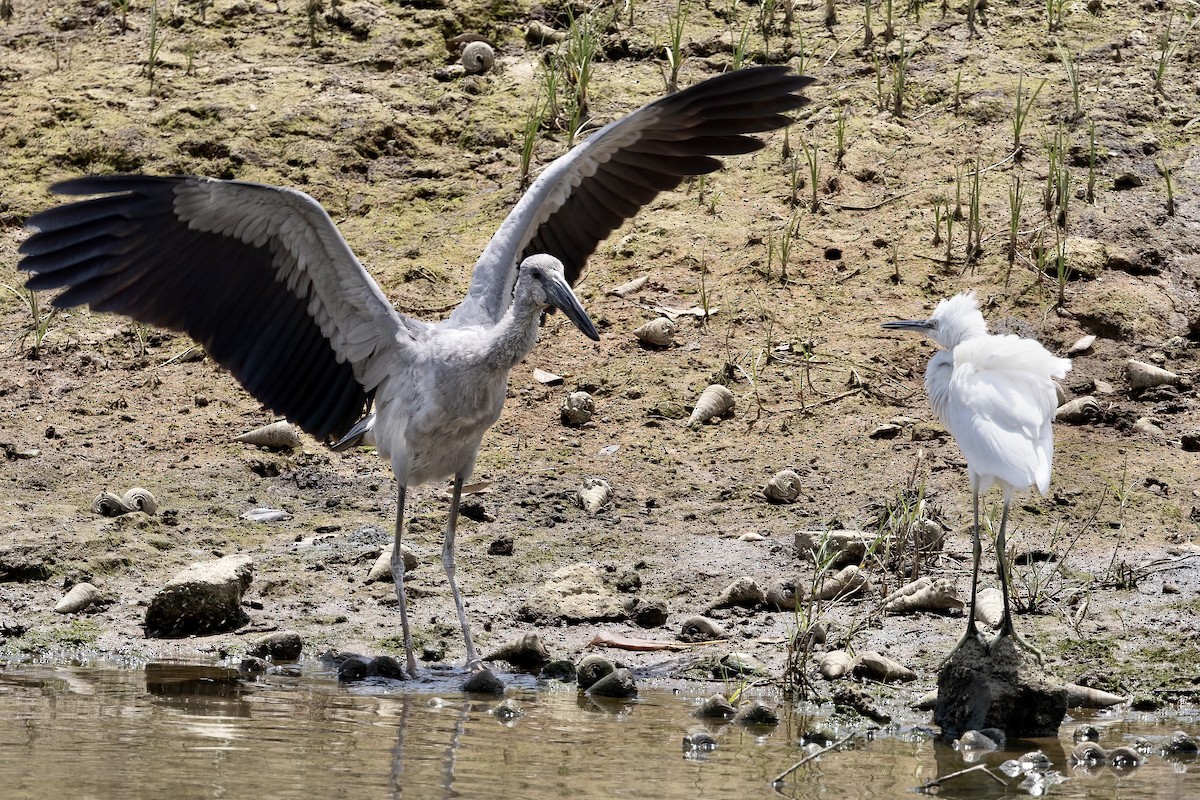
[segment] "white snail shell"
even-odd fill
[[[461,55],[461,63],[467,74],[481,74],[487,72],[494,66],[495,58],[494,50],[488,43],[481,41],[474,41],[466,44]]]
[[[735,399],[731,391],[725,386],[718,384],[714,384],[707,387],[701,394],[697,401],[687,424],[688,428],[694,428],[710,420],[724,415],[734,408]]]
[[[666,347],[672,344],[677,325],[666,317],[659,317],[636,328],[633,333],[640,342],[657,347]]]

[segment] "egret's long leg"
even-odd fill
[[[466,617],[464,606],[455,578],[456,567],[454,550],[455,546],[456,525],[459,509],[461,495],[465,474],[461,473],[455,474],[447,528],[443,544],[442,560],[461,626],[466,649],[468,671],[482,669],[482,662],[475,650],[468,621]]]
[[[417,677],[417,669],[408,617],[404,583],[405,565],[401,545],[402,531],[406,493],[406,487],[398,483],[396,522],[395,526],[393,548],[390,564],[397,595],[400,613],[407,668],[411,677]]]
[[[978,575],[982,551],[980,536],[979,493],[977,481],[972,480],[973,500],[973,566],[972,571],[970,608],[967,629],[963,636],[939,666],[944,667],[959,649],[971,639],[983,643],[984,639],[976,624],[976,606]]]
[[[1006,534],[1006,524],[1009,510],[1010,496],[1006,491],[1000,527],[996,542],[998,569],[998,575],[1000,580],[1003,600],[1003,615],[1001,625],[997,635],[990,646],[994,646],[997,641],[1006,636],[1011,637],[1014,643],[1033,654],[1036,658],[1039,664],[1043,664],[1043,654],[1035,647],[1016,634],[1011,616],[1009,590],[1008,588],[1010,572],[1007,559],[1005,538]]]

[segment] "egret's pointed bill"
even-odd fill
[[[901,320],[882,323],[880,326],[886,329],[909,330],[924,332],[936,329],[936,321],[931,319],[924,320]]]
[[[570,321],[582,332],[594,341],[599,341],[599,334],[590,318],[573,292],[570,286],[562,276],[551,273],[543,273],[545,277],[543,283],[548,301],[555,307],[563,311]]]

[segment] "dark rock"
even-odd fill
[[[501,695],[504,691],[504,684],[487,668],[473,672],[462,684],[462,690],[466,693],[478,694]]]
[[[514,550],[514,537],[510,534],[505,533],[499,536],[489,544],[487,553],[490,555],[509,556],[513,554]]]
[[[1100,738],[1099,732],[1093,725],[1087,724],[1082,724],[1075,727],[1073,734],[1073,741],[1078,742],[1090,741],[1091,742],[1098,742]]]
[[[293,631],[279,631],[268,635],[259,640],[248,649],[248,655],[277,662],[298,660],[302,651],[302,640],[299,634]]]
[[[1164,746],[1164,752],[1168,754],[1195,754],[1200,752],[1200,748],[1196,740],[1183,731],[1176,731]]]
[[[666,603],[660,599],[652,598],[638,598],[632,608],[631,617],[638,626],[645,628],[653,628],[660,627],[666,624],[669,615]]]
[[[1191,431],[1181,435],[1181,446],[1184,451],[1191,452],[1196,452],[1200,451],[1200,431]]]
[[[682,745],[684,752],[710,752],[716,749],[718,745],[716,740],[711,734],[706,731],[701,731],[685,735]]]
[[[555,660],[545,665],[539,673],[538,678],[545,680],[558,680],[564,682],[573,682],[576,678],[576,671],[575,666],[566,660]]]
[[[631,671],[621,667],[605,675],[591,685],[587,690],[587,694],[605,697],[624,698],[637,696],[637,688]]]
[[[259,674],[264,673],[269,670],[270,664],[262,658],[252,656],[247,656],[241,660],[238,668],[240,672],[250,674]]]
[[[346,658],[339,664],[337,669],[338,675],[338,680],[342,682],[355,682],[364,680],[370,675],[370,661],[364,656],[353,655]]]
[[[368,676],[373,677],[380,677],[395,680],[403,680],[408,677],[405,669],[397,659],[388,655],[381,655],[370,660],[368,664]]]
[[[176,575],[150,602],[146,612],[145,625],[146,635],[150,637],[171,638],[215,633],[233,630],[247,623],[248,617],[241,605],[242,596],[252,581],[253,563],[249,556],[235,555],[213,561],[193,564]]]
[[[938,686],[939,696],[934,712],[934,722],[941,727],[943,737],[952,741],[968,730],[992,727],[1002,730],[1009,737],[1055,736],[1066,712],[1067,694],[1064,687],[1051,684],[1047,675],[1037,666],[1029,663],[1008,636],[996,640],[990,648],[976,640],[968,640],[955,652],[939,674]]]
[[[525,714],[525,713],[516,702],[510,698],[502,701],[488,712],[503,722],[507,722]]]

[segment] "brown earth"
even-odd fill
[[[819,78],[796,125],[716,175],[657,200],[598,250],[578,291],[603,334],[596,347],[556,315],[526,363],[513,372],[505,414],[485,438],[475,476],[493,485],[460,532],[460,578],[482,651],[538,629],[556,655],[574,657],[597,632],[669,639],[735,578],[812,580],[812,568],[794,555],[794,531],[831,526],[875,530],[884,509],[923,490],[927,513],[948,525],[946,552],[933,569],[968,591],[970,500],[962,454],[932,420],[920,378],[932,344],[879,330],[884,319],[926,316],[939,298],[974,288],[992,325],[1034,336],[1060,354],[1086,334],[1098,337],[1065,381],[1068,398],[1096,395],[1100,411],[1088,424],[1056,426],[1056,470],[1050,496],[1021,501],[1012,521],[1015,552],[1054,551],[1060,566],[1018,567],[1018,597],[1040,611],[1017,619],[1059,676],[1137,692],[1188,685],[1200,672],[1200,573],[1191,555],[1200,515],[1195,376],[1200,328],[1200,39],[1165,2],[1106,1],[1066,7],[1061,27],[1049,32],[1044,4],[991,2],[971,39],[962,6],[895,17],[897,38],[887,41],[883,6],[873,10],[874,43],[865,51],[861,3],[838,3],[838,23],[827,30],[821,4],[800,3],[788,34],[780,12],[764,41],[759,6],[687,4],[681,86],[729,69],[744,25],[752,61],[786,62]],[[398,309],[425,318],[443,317],[462,295],[475,257],[519,193],[521,130],[544,88],[546,49],[523,42],[531,18],[564,28],[558,7],[434,0],[409,4],[350,2],[319,16],[312,47],[303,3],[159,3],[156,27],[140,1],[127,14],[104,2],[14,0],[14,16],[0,31],[0,263],[12,287],[24,218],[54,202],[45,187],[59,179],[94,172],[196,173],[300,187],[323,203]],[[389,532],[396,494],[387,465],[365,451],[335,454],[309,438],[295,453],[260,452],[230,439],[272,418],[211,360],[186,360],[187,338],[81,310],[55,315],[35,353],[28,306],[6,291],[0,309],[7,348],[0,364],[0,441],[5,453],[0,612],[6,653],[62,657],[75,646],[140,658],[244,647],[245,634],[172,641],[142,638],[145,603],[184,565],[235,551],[255,558],[250,632],[286,627],[302,632],[310,649],[395,650],[398,628],[391,586],[362,580]],[[598,9],[603,51],[589,88],[591,121],[602,124],[663,93],[671,4],[653,1]],[[583,561],[607,565],[635,596],[666,601],[667,627],[645,631],[628,622],[532,623],[518,614],[528,596],[560,569]],[[961,631],[961,616],[880,616],[871,601],[826,610],[837,641],[884,652],[930,676]],[[462,651],[438,558],[446,486],[417,490],[409,540],[422,559],[410,582],[419,641],[461,662]],[[780,672],[796,614],[738,609],[715,612],[735,641]],[[443,41],[468,30],[498,42],[497,67],[484,75],[439,81],[434,72],[451,62]],[[966,219],[934,245],[935,207],[960,195],[965,213],[973,167],[980,164],[981,255],[966,263]],[[708,307],[708,320],[683,316],[675,348],[644,350],[630,333],[662,307]],[[691,431],[676,419],[714,379],[728,384],[738,399],[733,416]],[[103,519],[89,510],[95,496],[140,484],[162,504],[159,515]],[[1065,234],[1041,205],[1056,130],[1071,177]],[[66,582],[89,576],[112,603],[72,620],[50,613]],[[1129,357],[1157,363],[1185,377],[1183,385],[1133,396],[1123,372]],[[594,475],[615,487],[613,506],[592,519],[573,504],[575,490]],[[597,419],[577,430],[558,422],[564,395],[581,387],[596,396]],[[794,505],[768,505],[759,490],[772,473],[790,466],[804,482]],[[1072,236],[1061,304],[1056,274],[1038,274],[1036,252]],[[542,166],[567,148],[560,120],[540,132],[534,162]],[[1019,177],[1024,194],[1015,262],[1008,262],[1009,191]],[[283,508],[292,518],[267,525],[238,519],[256,505]],[[1030,111],[1015,158],[1013,121],[1019,81]],[[886,99],[900,61],[907,58],[902,117]],[[605,290],[642,274],[647,288],[623,300]],[[1169,21],[1173,48],[1158,92],[1153,83]],[[1077,64],[1081,114],[1076,118],[1063,52]],[[1087,202],[1090,123],[1096,124],[1094,202]],[[874,567],[876,591],[899,587],[902,576]],[[891,440],[871,434],[895,417],[910,417]],[[535,382],[533,367],[567,376],[562,387]],[[818,171],[815,213],[805,147],[813,147]],[[636,665],[664,661],[663,654],[617,654]],[[489,555],[489,544],[510,535],[512,555]],[[778,247],[795,220],[785,275]],[[148,79],[152,33],[160,45]],[[837,159],[839,107],[845,154]]]

